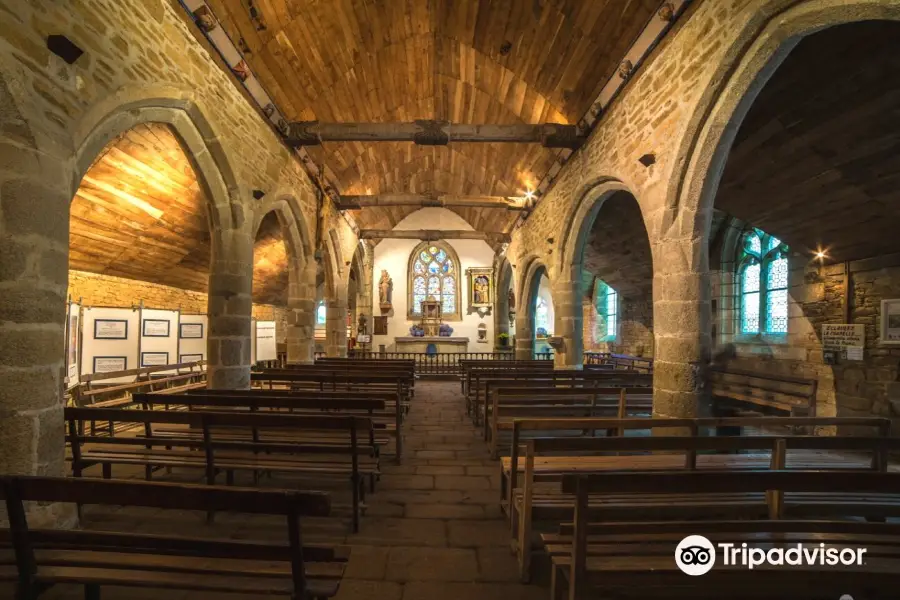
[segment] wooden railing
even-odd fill
[[[461,374],[460,361],[471,360],[514,360],[515,354],[512,350],[505,352],[464,352],[431,354],[412,352],[385,352],[352,350],[348,353],[348,357],[356,359],[394,359],[415,360],[416,374],[433,375],[448,375]],[[552,359],[552,354],[546,354],[535,355],[539,359]]]

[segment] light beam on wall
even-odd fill
[[[139,209],[144,211],[155,219],[159,219],[163,214],[164,211],[158,209],[147,202],[109,184],[86,175],[82,180],[120,199],[125,201]]]

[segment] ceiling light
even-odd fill
[[[816,259],[822,260],[827,257],[826,256],[826,251],[820,249],[816,251],[815,256]]]
[[[525,199],[529,201],[534,199],[535,194],[533,190],[529,189],[525,192]]]

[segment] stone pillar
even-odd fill
[[[207,380],[209,389],[244,389],[250,387],[252,291],[253,253],[253,240],[246,232],[235,230],[220,232],[213,231],[212,256],[210,265],[208,311],[209,319]]]
[[[362,333],[369,334],[374,330],[373,317],[373,300],[374,274],[373,265],[368,261],[364,261],[361,277],[362,281],[358,283],[358,295],[356,308],[358,317],[364,315],[366,323],[366,330]],[[357,328],[357,322],[354,322],[353,327]],[[367,347],[372,350],[371,343]]]
[[[64,349],[68,269],[69,204],[73,193],[68,189],[72,177],[63,160],[44,154],[40,155],[15,140],[5,146],[0,159],[0,474],[65,475],[63,404],[64,374],[66,370]],[[4,89],[0,81],[0,124],[5,124]],[[20,130],[23,122],[13,121]]]
[[[700,239],[666,240],[659,241],[654,249],[653,321],[655,338],[653,415],[657,417],[684,418],[696,417],[705,391],[704,370],[709,361],[710,335],[710,288],[709,275],[703,262],[700,270],[690,270],[690,256],[706,250],[697,246],[703,243]]]
[[[496,350],[509,350],[509,344],[505,347],[500,347],[499,336],[503,333],[509,335],[510,330],[509,317],[509,313],[508,290],[502,289],[497,292],[494,308],[494,332],[495,338],[493,345]]]
[[[346,324],[348,305],[346,291],[338,292],[337,298],[326,298],[326,356],[331,357],[347,357],[347,324]]]
[[[288,316],[288,327],[286,339],[287,349],[287,363],[292,364],[312,364],[314,360],[314,333],[316,318],[315,310],[316,278],[316,262],[310,259],[302,263],[298,260],[291,268],[289,273]]]
[[[523,306],[516,314],[516,332],[515,355],[515,360],[529,360],[534,359],[534,348],[533,305],[529,310],[527,306]]]
[[[580,269],[573,268],[559,275],[557,280],[551,283],[554,312],[554,337],[563,337],[562,346],[554,348],[554,368],[559,369],[567,369],[574,370],[583,368],[583,316]]]

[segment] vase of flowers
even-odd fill
[[[509,334],[505,332],[498,335],[498,343],[499,347],[503,348],[507,348],[509,343],[509,338],[510,338]]]
[[[453,332],[453,328],[446,323],[442,323],[439,327],[439,336],[446,337],[450,337]]]
[[[424,337],[425,332],[421,325],[415,324],[409,329],[410,336],[415,337]]]

